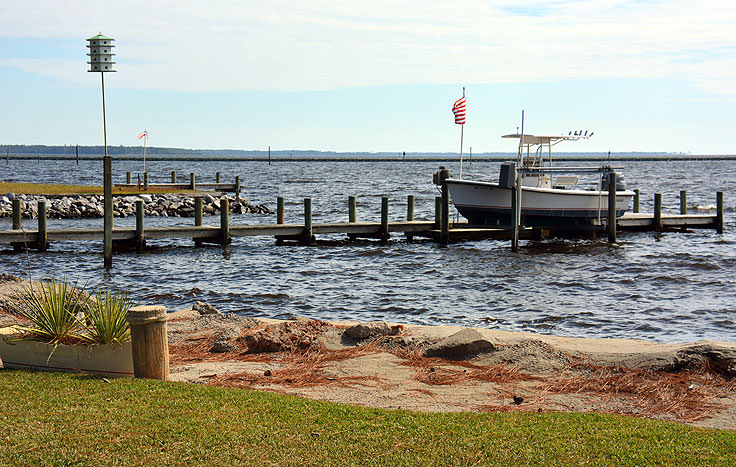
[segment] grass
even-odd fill
[[[9,193],[35,195],[55,195],[103,194],[103,186],[82,185],[44,184],[30,183],[0,182],[0,193]],[[113,186],[112,190],[113,194],[165,193],[193,193],[192,190],[154,188],[150,188],[145,191],[134,188],[125,188]]]
[[[390,411],[311,401],[295,397],[221,387],[127,379],[111,380],[75,375],[4,370],[0,374],[0,465],[377,465],[580,465],[641,465],[645,464],[732,465],[736,454],[736,432],[697,429],[678,424],[600,414],[526,413],[490,413],[426,414],[404,411]]]

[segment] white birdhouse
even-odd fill
[[[113,66],[115,63],[113,60],[114,55],[113,50],[114,44],[113,46],[114,39],[100,34],[87,39],[88,43],[90,62],[89,60],[90,67],[89,72],[114,72]]]

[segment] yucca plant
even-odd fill
[[[66,280],[58,281],[52,280],[31,285],[21,290],[18,302],[11,307],[15,313],[29,320],[31,324],[16,326],[19,330],[28,333],[31,338],[54,344],[58,344],[65,341],[80,339],[80,332],[83,328],[83,324],[76,315],[86,312],[90,296],[81,289],[77,289],[77,283],[69,284]]]
[[[130,340],[130,330],[126,317],[128,310],[134,305],[125,292],[117,292],[111,293],[107,287],[104,291],[96,293],[94,299],[89,301],[89,305],[84,318],[86,327],[80,335],[85,341],[104,344],[113,343],[122,343]]]

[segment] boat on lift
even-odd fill
[[[501,136],[505,138],[519,139],[517,161],[502,163],[498,183],[457,178],[445,178],[451,200],[461,215],[474,225],[509,225],[513,223],[512,206],[518,173],[521,177],[521,213],[523,225],[533,227],[587,228],[605,225],[608,216],[609,174],[620,168],[607,165],[596,167],[575,167],[555,166],[552,157],[552,147],[563,141],[573,141],[590,138],[591,133],[581,131],[564,135],[538,135],[524,134],[522,120],[522,132]],[[628,208],[635,193],[626,189],[623,175],[615,172],[616,218],[621,217]],[[581,187],[580,174],[593,179],[592,186]]]

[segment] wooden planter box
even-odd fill
[[[80,372],[116,377],[133,377],[134,373],[131,343],[117,344],[73,345],[58,345],[54,351],[54,345],[35,341],[19,339],[17,334],[13,332],[12,328],[0,328],[0,360],[4,368],[11,369],[36,369],[46,371],[57,371]]]

